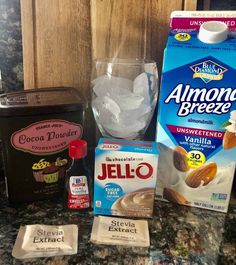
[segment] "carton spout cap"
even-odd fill
[[[215,44],[220,43],[226,40],[228,35],[228,27],[225,23],[218,21],[207,21],[209,22],[204,22],[200,27],[199,34],[198,36],[199,40],[205,43],[211,44]]]

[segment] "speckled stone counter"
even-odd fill
[[[2,82],[3,90],[0,89],[0,92],[9,92],[23,89],[23,66],[22,43],[21,23],[20,12],[20,0],[0,0],[0,68],[2,75]]]
[[[97,265],[101,264],[118,265],[124,264],[139,265],[178,264],[205,264],[209,265],[222,264],[236,264],[236,206],[231,204],[228,215],[220,213],[194,208],[190,208],[156,201],[154,218],[148,221],[149,225],[151,244],[149,248],[135,248],[116,246],[95,245],[90,242],[90,235],[93,219],[93,213],[82,214],[65,212],[60,201],[46,201],[36,202],[15,207],[9,207],[5,195],[4,188],[4,184],[0,182],[0,265],[24,264],[45,265],[61,265],[86,264]],[[64,256],[48,258],[42,258],[23,260],[24,261],[14,259],[11,254],[12,250],[20,225],[31,224],[37,224],[78,224],[79,228],[79,235],[78,254],[71,256]]]

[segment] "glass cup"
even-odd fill
[[[94,116],[98,127],[101,133],[105,137],[128,139],[143,139],[144,134],[151,120],[155,109],[157,98],[158,76],[156,63],[153,61],[134,59],[102,58],[104,59],[94,59],[91,84],[92,96],[92,101],[91,103]]]

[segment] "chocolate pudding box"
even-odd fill
[[[235,169],[236,151],[236,12],[227,11],[197,12],[176,12],[171,13],[171,27],[164,55],[163,71],[162,76],[156,139],[158,143],[159,158],[157,186],[157,195],[159,199],[175,202],[180,204],[224,212],[227,212]]]
[[[158,155],[157,153],[156,142],[133,141],[101,138],[96,149],[95,154],[94,192],[94,213],[104,215],[130,216],[137,217],[152,217],[154,200],[156,184],[157,162]]]
[[[83,100],[79,93],[74,88],[49,88],[45,89],[37,89],[0,95],[0,135],[2,142],[2,149],[7,191],[9,201],[13,203],[45,199],[61,195],[64,187],[64,178],[66,171],[70,164],[68,153],[68,143],[72,140],[81,138],[83,130],[83,119],[84,113]]]

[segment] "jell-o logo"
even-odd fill
[[[133,167],[129,164],[123,164],[125,165],[119,164],[108,164],[102,163],[101,167],[102,169],[102,174],[97,176],[98,180],[113,179],[117,179],[115,178],[122,179],[132,179],[136,177],[136,176],[141,179],[146,179],[150,178],[153,174],[153,167],[148,163],[145,162],[138,164],[137,168],[131,168]]]

